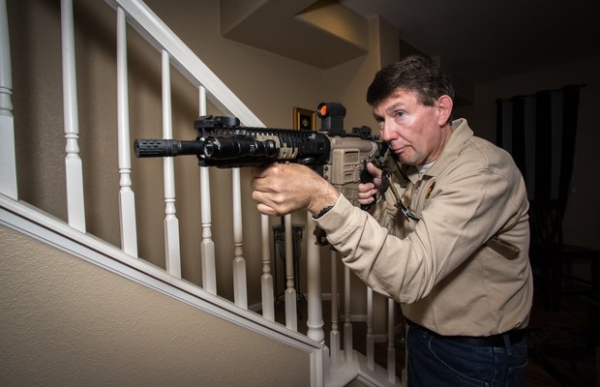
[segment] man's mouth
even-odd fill
[[[397,154],[401,154],[407,147],[392,147],[393,152]]]

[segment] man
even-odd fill
[[[408,378],[410,386],[514,386],[522,384],[527,361],[526,344],[522,329],[527,326],[534,288],[528,258],[529,238],[527,194],[521,174],[508,154],[492,144],[474,136],[465,119],[451,120],[454,93],[452,86],[431,60],[416,56],[388,66],[378,72],[367,93],[367,100],[379,125],[381,139],[387,142],[392,154],[383,171],[369,163],[368,168],[375,181],[359,186],[359,202],[367,204],[388,185],[384,200],[379,200],[368,213],[353,206],[328,183],[308,168],[294,164],[276,164],[253,170],[253,196],[261,213],[278,215],[305,208],[314,216],[319,227],[327,233],[328,242],[342,254],[344,262],[369,286],[401,303],[403,313],[409,324],[407,340],[408,358]]]

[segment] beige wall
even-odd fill
[[[330,69],[325,72],[326,100],[342,101],[347,109],[346,123],[345,129],[348,131],[355,127],[366,125],[372,128],[374,134],[378,134],[378,129],[372,114],[371,108],[366,102],[366,92],[376,73],[381,67],[399,58],[399,35],[396,29],[380,18],[371,18],[369,22],[369,55],[353,60]]]
[[[184,7],[173,7],[168,1],[148,0],[147,4],[233,91],[267,126],[288,128],[292,126],[292,107],[313,109],[323,100],[342,101],[348,108],[347,129],[373,123],[370,111],[364,102],[366,87],[381,64],[397,56],[397,31],[376,19],[369,21],[371,52],[366,56],[329,70],[323,70],[259,49],[223,38],[220,31],[219,4],[218,0],[186,2]],[[20,198],[62,219],[67,220],[64,165],[65,145],[63,126],[60,45],[59,2],[46,0],[33,2],[8,0],[10,35],[13,48],[14,105]],[[118,207],[119,180],[116,147],[117,108],[116,103],[116,19],[114,11],[101,1],[82,0],[74,2],[79,103],[80,144],[84,173],[87,231],[119,246]],[[162,137],[160,55],[132,30],[128,29],[130,120],[132,139]],[[165,267],[163,233],[164,205],[161,159],[134,160],[132,167],[139,233],[139,255],[153,264]],[[200,220],[198,169],[194,157],[175,158],[176,176],[177,216],[179,220],[183,278],[201,284],[200,245],[202,234]],[[229,299],[233,298],[232,271],[233,255],[231,201],[231,170],[211,169],[213,237],[217,252],[218,294]],[[251,199],[247,170],[242,170],[242,182],[244,237],[244,256],[247,260],[249,299],[251,305],[260,301],[260,255],[259,216]],[[198,114],[198,93],[175,69],[171,69],[174,137],[182,139],[195,139],[193,123]],[[294,223],[304,223],[305,213],[294,214]],[[220,113],[209,106],[209,113]],[[278,224],[280,219],[274,218],[271,223]],[[307,279],[302,272],[302,283]]]
[[[0,227],[0,250],[11,254],[0,254],[0,366],[0,386],[52,387],[79,386],[232,386],[310,386],[310,358],[308,354],[277,342],[252,331],[222,320],[146,287],[55,249],[5,227]]]
[[[586,84],[581,91],[573,176],[574,180],[570,201],[568,205],[564,225],[564,242],[600,249],[600,241],[598,237],[600,230],[600,204],[597,199],[600,194],[600,186],[592,175],[595,173],[594,166],[598,165],[597,154],[597,145],[600,141],[600,132],[597,127],[597,107],[600,103],[600,56],[590,60],[541,69],[537,71],[509,77],[490,82],[479,84],[475,86],[476,104],[457,109],[457,116],[462,116],[467,118],[477,134],[494,142],[496,137],[496,99],[531,94],[541,90],[556,89],[569,84]]]

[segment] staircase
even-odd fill
[[[27,36],[9,36],[9,24],[22,22],[26,7],[0,0],[0,235],[2,279],[0,283],[2,318],[0,337],[5,349],[0,350],[0,385],[214,385],[275,385],[344,386],[352,382],[375,386],[399,385],[395,362],[393,302],[375,295],[340,265],[336,252],[315,245],[313,220],[305,212],[274,220],[256,213],[248,191],[247,170],[214,170],[170,157],[149,162],[131,158],[134,137],[191,138],[193,134],[179,127],[181,116],[215,114],[238,117],[244,126],[265,126],[222,80],[143,2],[135,0],[79,1],[63,0],[59,10],[48,4],[32,6],[43,20],[55,18],[61,24],[59,45],[49,35],[34,37],[49,51],[56,47],[60,51],[62,89],[50,88],[32,76],[28,87],[37,92],[24,97],[13,83],[13,68],[22,74],[45,63],[11,61],[11,48],[21,56],[21,46],[9,43],[26,41]],[[114,31],[102,30],[99,35],[115,35],[115,63],[77,63],[75,53],[82,49],[92,51],[99,45],[84,32],[102,29],[110,11],[116,26]],[[116,95],[87,93],[81,96],[80,90],[94,89],[89,72],[103,66],[115,66]],[[81,110],[114,115],[114,126],[100,133],[90,130],[92,116],[78,117]],[[305,227],[300,273],[295,271],[291,230],[299,222]],[[284,224],[286,255],[278,273],[272,230],[277,224]],[[128,93],[131,84],[160,96],[159,109],[131,110],[146,103],[147,95]],[[354,350],[352,325],[358,321],[366,325],[365,353]],[[376,341],[387,343],[387,366],[375,362]],[[13,98],[31,101],[26,106],[37,114],[13,110]],[[195,95],[196,104],[171,93],[181,87]],[[197,186],[197,197],[175,195],[190,183]],[[62,111],[43,112],[55,101],[62,99]],[[307,299],[305,312],[299,313],[298,293]],[[279,312],[278,281],[285,287]],[[294,278],[301,274],[306,280],[296,287]],[[35,121],[35,117],[48,117],[48,122]],[[50,122],[62,116],[62,125]]]

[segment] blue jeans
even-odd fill
[[[472,345],[439,336],[420,326],[410,325],[408,329],[407,341],[408,357],[408,387],[427,387],[448,386],[454,387],[471,386],[510,387],[523,385],[527,362],[527,346],[525,338],[511,344],[507,337],[503,338],[505,345],[484,347]]]

